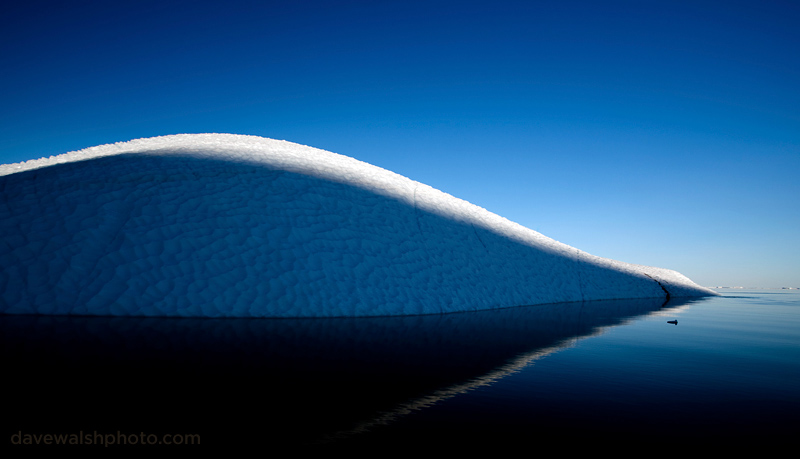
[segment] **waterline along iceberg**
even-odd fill
[[[292,143],[257,137],[221,134],[186,135],[151,138],[95,147],[50,158],[0,166],[0,312],[8,314],[52,314],[203,317],[321,317],[423,314],[590,300],[714,295],[677,272],[599,258],[558,242],[462,200],[389,171],[340,155]]]

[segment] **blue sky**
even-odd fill
[[[502,1],[390,1],[266,2],[235,1],[29,2],[3,6],[0,25],[0,163],[17,162],[112,142],[177,133],[226,132],[283,139],[351,156],[426,183],[587,252],[624,261],[676,269],[703,285],[800,286],[800,26],[800,4],[795,2],[611,1],[506,2]]]

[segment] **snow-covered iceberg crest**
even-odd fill
[[[54,314],[205,317],[321,317],[426,314],[586,300],[714,295],[677,272],[599,258],[558,242],[462,200],[386,170],[344,156],[288,142],[250,136],[203,134],[166,136],[107,145],[0,168],[0,312],[8,314]]]

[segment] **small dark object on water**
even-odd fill
[[[677,325],[678,321],[677,320],[673,320],[671,321],[667,321],[667,323],[672,324],[673,324]]]

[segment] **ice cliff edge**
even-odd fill
[[[249,136],[222,134],[187,134],[152,138],[101,146],[44,159],[0,166],[0,313],[208,317],[317,317],[393,315],[437,313],[586,300],[714,295],[677,272],[599,258],[553,240],[464,201],[394,173],[344,156],[288,142]]]

